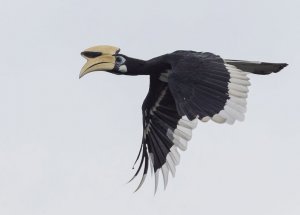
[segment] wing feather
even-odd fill
[[[150,87],[149,92],[144,102],[142,110],[143,110],[143,120],[144,132],[142,144],[137,160],[141,154],[142,157],[138,169],[133,178],[137,176],[144,163],[144,169],[142,178],[136,190],[140,188],[144,182],[147,174],[149,164],[153,170],[155,179],[155,192],[157,190],[160,170],[162,173],[164,184],[164,188],[166,188],[169,178],[168,180],[169,171],[174,177],[176,172],[176,165],[178,165],[180,161],[180,155],[177,149],[186,150],[187,146],[187,142],[191,139],[191,130],[195,128],[197,124],[197,121],[191,121],[186,117],[180,116],[177,110],[175,101],[171,93],[165,80],[160,81],[159,77],[150,77]]]
[[[200,118],[203,121],[207,121],[210,119],[219,123],[223,123],[226,122],[230,124],[234,123],[235,120],[244,120],[244,114],[246,111],[246,100],[250,84],[249,79],[247,76],[248,73],[237,68],[236,66],[228,64],[218,56],[211,53],[195,53],[186,55],[184,51],[177,52],[174,53],[180,61],[174,62],[170,61],[172,71],[168,77],[168,82],[171,92],[175,99],[177,108],[180,115],[186,115],[190,119]]]

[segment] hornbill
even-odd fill
[[[164,187],[166,188],[170,171],[174,178],[176,167],[179,163],[180,159],[178,148],[184,152],[187,148],[187,142],[192,138],[192,131],[197,125],[198,119],[204,122],[211,120],[218,123],[224,123],[233,124],[236,120],[243,121],[246,110],[246,100],[250,83],[247,75],[250,73],[262,75],[266,75],[272,73],[276,73],[288,65],[284,63],[271,63],[252,61],[222,59],[220,56],[207,52],[200,52],[180,50],[151,59],[147,61],[129,57],[119,53],[121,49],[111,46],[95,46],[85,50],[81,54],[87,61],[81,70],[79,77],[95,71],[105,71],[119,75],[150,75],[150,84],[149,91],[142,105],[143,123],[143,136],[141,146],[135,164],[141,156],[139,167],[131,180],[136,177],[143,167],[143,176],[136,190],[140,188],[144,181],[150,164],[151,169],[155,176],[155,193],[158,185],[159,171],[161,170],[164,182]]]

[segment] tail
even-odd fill
[[[266,75],[272,73],[276,73],[278,72],[288,65],[289,64],[283,63],[273,63],[259,62],[251,61],[233,60],[225,60],[226,63],[234,66],[243,71],[261,75]]]

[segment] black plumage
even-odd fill
[[[150,164],[155,174],[155,190],[157,189],[159,170],[163,171],[162,172],[165,187],[167,184],[169,172],[174,176],[176,170],[175,166],[179,164],[180,156],[177,149],[186,150],[188,142],[191,138],[192,129],[196,127],[198,119],[205,121],[212,120],[219,123],[227,122],[231,124],[236,120],[243,120],[246,109],[246,101],[248,90],[250,83],[247,74],[250,73],[264,75],[278,72],[288,64],[282,64],[221,59],[221,57],[208,52],[178,51],[145,61],[128,57],[119,53],[119,49],[114,47],[106,46],[100,46],[91,48],[81,53],[88,61],[81,71],[80,77],[92,71],[104,70],[114,74],[135,75],[150,75],[150,84],[149,91],[142,105],[143,123],[143,135],[141,147],[136,162],[140,157],[140,162],[133,179],[142,171],[143,175],[142,179],[137,189],[143,184]]]

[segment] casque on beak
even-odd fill
[[[116,47],[104,45],[99,45],[101,46],[95,46],[87,49],[82,52],[81,53],[81,54],[87,61],[85,65],[82,68],[80,72],[79,77],[80,78],[87,74],[91,72],[98,71],[109,71],[114,69],[116,60],[114,55],[118,53],[120,49]]]

